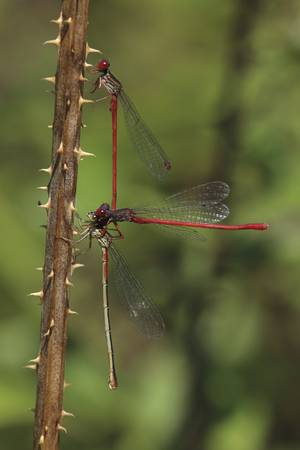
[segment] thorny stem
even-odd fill
[[[89,0],[63,0],[61,13],[57,22],[59,29],[59,35],[55,42],[59,49],[57,70],[55,80],[55,109],[53,127],[52,160],[49,173],[51,177],[48,187],[48,202],[44,206],[48,212],[48,220],[43,275],[42,308],[40,338],[40,351],[37,366],[37,394],[35,412],[34,441],[33,450],[59,450],[59,431],[63,429],[61,422],[63,415],[64,363],[66,343],[66,322],[68,311],[68,288],[72,258],[72,249],[68,240],[72,239],[72,227],[77,178],[78,152],[80,140],[83,74],[83,70],[86,56],[86,37]]]

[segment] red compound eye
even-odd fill
[[[94,213],[97,218],[99,218],[103,216],[103,210],[99,208],[97,209],[96,209]]]
[[[97,70],[101,71],[105,71],[106,70],[110,67],[110,64],[108,60],[104,59],[103,59],[99,61],[96,65]]]
[[[108,210],[109,212],[109,205],[108,203],[104,203],[102,204],[96,209],[95,213],[96,217],[104,217],[106,214]]]

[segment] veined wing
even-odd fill
[[[162,336],[165,327],[163,319],[157,308],[149,297],[145,293],[141,284],[132,273],[129,268],[126,260],[113,245],[110,245],[109,250],[109,256],[112,261],[112,280],[118,297],[125,303],[131,318],[143,334],[150,338],[158,338]]]
[[[152,132],[147,126],[142,119],[133,103],[122,89],[119,94],[118,97],[123,108],[126,124],[130,137],[142,160],[152,175],[158,179],[162,179],[167,174],[171,167],[171,164],[163,149]]]
[[[135,208],[134,212],[136,216],[152,218],[164,220],[170,220],[183,222],[202,223],[217,223],[228,217],[229,213],[229,208],[221,202],[229,195],[230,190],[228,184],[217,181],[200,185],[171,196],[164,200],[158,207],[150,208]]]

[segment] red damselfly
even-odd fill
[[[115,366],[109,312],[108,290],[109,274],[109,258],[111,259],[115,275],[116,289],[120,297],[124,299],[129,311],[130,315],[143,333],[149,337],[158,337],[162,335],[164,328],[164,322],[159,312],[151,300],[144,292],[142,286],[131,272],[125,259],[118,251],[113,244],[113,240],[124,237],[117,224],[121,222],[131,222],[139,224],[159,224],[188,233],[190,237],[190,230],[199,228],[230,230],[266,230],[269,225],[262,223],[254,223],[235,225],[222,225],[218,223],[229,215],[229,209],[222,201],[229,196],[229,186],[225,183],[217,181],[197,186],[169,197],[163,201],[161,205],[151,208],[121,208],[113,210],[107,203],[103,203],[94,211],[88,213],[88,219],[85,223],[80,234],[80,241],[88,237],[96,239],[102,248],[103,301],[106,338],[110,365],[109,385],[112,390],[118,386]],[[199,236],[196,230],[192,230],[195,238]]]
[[[158,141],[142,119],[133,103],[124,91],[122,84],[109,70],[110,64],[107,59],[101,59],[93,69],[99,73],[99,76],[95,83],[95,87],[93,92],[103,86],[111,97],[111,101],[113,150],[113,186],[112,209],[116,209],[117,185],[117,117],[118,99],[124,111],[125,122],[132,142],[139,154],[142,160],[152,175],[158,179],[162,179],[171,168],[171,163]]]
[[[88,236],[97,240],[102,250],[102,288],[105,332],[109,363],[109,388],[113,390],[118,387],[118,383],[116,371],[112,339],[109,309],[109,298],[110,272],[112,272],[113,285],[117,295],[125,304],[129,312],[131,318],[136,324],[142,333],[150,338],[159,338],[163,333],[165,327],[164,322],[160,313],[150,298],[145,293],[141,284],[131,272],[125,259],[113,244],[113,240],[123,236],[116,225],[114,230],[117,231],[117,236],[112,234],[108,227],[99,227],[99,223],[94,221],[94,211],[88,214],[89,219],[87,223],[87,227],[82,231],[80,240],[84,239]],[[112,271],[110,271],[109,261],[111,261]]]
[[[153,207],[121,208],[113,210],[106,202],[89,215],[94,219],[94,226],[104,230],[109,224],[116,224],[120,222],[131,222],[139,224],[155,224],[186,229],[191,228],[201,228],[227,230],[266,230],[269,225],[262,223],[253,223],[234,225],[224,225],[219,223],[229,215],[229,209],[222,201],[228,197],[230,190],[228,185],[223,182],[216,181],[196,186],[192,188],[176,194],[169,197],[157,206]]]

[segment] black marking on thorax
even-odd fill
[[[108,92],[109,94],[118,96],[122,88],[122,84],[121,83],[112,73],[108,71],[107,74],[103,75],[101,78],[102,83]]]

